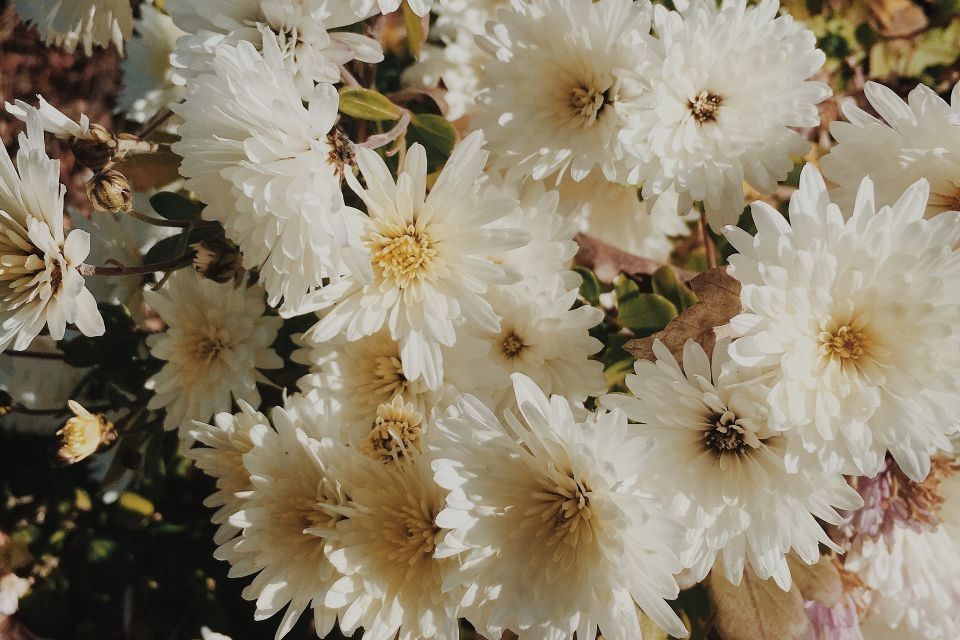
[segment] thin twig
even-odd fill
[[[702,238],[705,248],[708,265],[711,269],[718,266],[716,247],[708,231],[708,224],[705,211],[701,211],[699,224]]]
[[[168,106],[155,115],[151,120],[147,122],[137,136],[143,138],[151,134],[162,124],[173,115],[173,111]]]
[[[165,272],[174,271],[192,264],[196,252],[191,250],[178,258],[164,262],[133,267],[115,266],[100,266],[85,264],[81,264],[78,268],[79,273],[84,276],[129,276],[146,275],[161,271]]]
[[[409,125],[411,118],[409,110],[403,110],[403,114],[397,124],[388,132],[381,134],[372,135],[362,142],[357,144],[357,146],[369,149],[376,149],[385,146],[398,139],[405,134]]]

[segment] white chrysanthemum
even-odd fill
[[[328,340],[343,332],[351,342],[388,327],[392,338],[399,341],[405,374],[409,380],[423,378],[429,388],[438,388],[443,376],[441,346],[452,346],[456,341],[456,324],[463,323],[497,332],[499,321],[484,296],[491,285],[510,282],[513,275],[491,258],[525,244],[531,239],[521,230],[495,227],[495,222],[511,213],[518,206],[515,200],[483,196],[478,182],[488,155],[482,148],[483,132],[476,132],[458,144],[428,195],[426,190],[427,160],[424,148],[417,143],[409,149],[404,166],[395,182],[383,160],[375,152],[359,147],[356,159],[367,185],[364,189],[350,172],[347,180],[367,206],[369,217],[364,220],[362,238],[371,257],[368,267],[374,277],[366,282],[352,274],[312,295],[318,308],[332,307],[312,331],[314,340]]]
[[[212,70],[216,49],[223,44],[234,46],[245,40],[258,47],[267,46],[263,39],[268,37],[278,42],[283,65],[293,73],[296,85],[305,98],[311,97],[315,83],[336,83],[340,81],[340,66],[355,59],[374,64],[384,59],[378,42],[352,31],[328,31],[358,23],[362,18],[349,4],[324,0],[207,0],[203,2],[192,0],[168,0],[167,7],[177,26],[189,34],[178,41],[172,60],[182,76],[188,79]]]
[[[509,410],[501,421],[473,396],[463,396],[459,404],[461,416],[441,418],[430,442],[435,449],[434,469],[437,482],[451,492],[436,524],[450,530],[436,551],[439,558],[464,553],[459,575],[452,576],[447,586],[465,585],[464,614],[486,638],[497,638],[508,628],[523,637],[554,638],[594,638],[598,631],[611,640],[635,640],[641,637],[636,606],[675,637],[686,636],[684,626],[665,600],[677,597],[678,589],[674,576],[681,568],[672,546],[682,535],[681,529],[660,510],[642,482],[647,445],[632,435],[625,416],[619,412],[592,414],[583,422],[575,418],[567,401],[557,395],[549,399],[527,377],[515,373],[514,388],[523,423]]]
[[[302,348],[294,352],[293,360],[311,366],[311,372],[297,383],[302,391],[317,394],[330,401],[340,423],[344,426],[343,441],[354,443],[366,434],[377,415],[378,407],[400,395],[423,416],[429,416],[433,408],[451,404],[451,398],[456,391],[447,384],[441,385],[439,389],[431,390],[421,379],[409,379],[405,373],[399,342],[391,339],[388,330],[384,329],[352,342],[340,336],[324,341],[315,340],[309,331],[301,339]]]
[[[895,529],[892,546],[882,539],[865,542],[859,553],[846,558],[845,568],[856,572],[868,588],[865,598],[868,606],[867,627],[876,629],[878,638],[902,640],[953,640],[960,637],[960,508],[960,476],[955,475],[946,479],[940,487],[946,499],[941,511],[943,520],[935,532],[919,532],[906,527]],[[865,634],[865,639],[875,640],[874,635]]]
[[[678,215],[677,195],[672,192],[663,195],[650,202],[642,200],[637,187],[612,183],[600,175],[592,176],[578,183],[567,180],[560,184],[561,202],[572,208],[582,232],[629,253],[662,262],[667,262],[674,248],[671,238],[689,235],[689,229],[685,221],[686,216]]]
[[[339,97],[332,84],[318,84],[305,108],[289,71],[284,71],[279,46],[273,35],[265,34],[263,57],[246,41],[235,47],[220,44],[213,62],[214,73],[201,76],[188,86],[186,102],[173,108],[185,121],[179,132],[183,139],[172,147],[184,160],[180,172],[188,178],[186,185],[207,204],[202,216],[222,223],[229,238],[242,248],[244,267],[258,270],[272,306],[284,300],[283,315],[296,315],[306,293],[321,286],[326,278],[338,278],[344,270],[344,254],[349,254],[360,223],[343,206],[340,177],[352,155],[352,144],[335,130]]]
[[[59,183],[60,163],[46,155],[40,116],[35,111],[26,114],[27,132],[20,134],[16,168],[5,150],[0,155],[0,352],[11,345],[18,350],[24,350],[46,326],[54,340],[63,339],[68,322],[74,324],[84,335],[97,336],[104,334],[105,327],[93,295],[86,289],[84,279],[79,270],[89,252],[90,236],[80,229],[65,234],[63,220],[65,188]]]
[[[5,103],[5,107],[8,113],[27,124],[34,113],[38,115],[42,130],[50,133],[59,139],[68,140],[72,138],[88,139],[92,137],[90,120],[86,114],[81,114],[79,122],[71,119],[49,103],[42,96],[37,94],[38,106],[35,107],[21,100],[16,100],[12,103]]]
[[[781,213],[761,201],[753,204],[753,217],[758,229],[756,237],[730,226],[724,232],[739,254],[730,258],[731,273],[743,283],[741,298],[746,311],[732,322],[745,336],[732,343],[732,358],[743,367],[762,367],[770,386],[771,422],[778,428],[797,428],[795,442],[818,455],[829,469],[843,467],[871,477],[879,472],[888,449],[908,477],[920,482],[928,473],[933,452],[953,450],[948,436],[957,430],[960,393],[960,256],[953,248],[960,242],[960,214],[944,214],[927,221],[923,217],[929,187],[923,180],[911,186],[893,206],[876,209],[872,182],[864,179],[849,219],[831,202],[822,177],[810,164],[801,173],[800,188],[790,199],[789,225]]]
[[[80,45],[88,56],[92,54],[93,46],[105,47],[112,43],[122,54],[124,40],[131,36],[133,29],[132,9],[129,0],[15,0],[15,7],[22,21],[36,26],[46,43],[61,46],[71,53]]]
[[[373,435],[395,440],[393,451],[367,449],[368,457],[342,447],[331,450],[329,455],[335,475],[344,485],[350,500],[335,512],[343,517],[330,535],[336,548],[327,555],[330,561],[344,576],[327,592],[326,605],[342,610],[341,629],[351,636],[359,626],[364,628],[363,640],[384,640],[453,639],[459,636],[458,617],[461,589],[445,590],[445,578],[460,565],[454,557],[433,557],[445,533],[436,518],[444,507],[446,493],[434,482],[429,454],[415,451],[422,445],[401,435],[397,428],[407,426],[400,423],[423,418],[408,406],[398,410],[384,432]]]
[[[123,113],[130,119],[137,122],[145,122],[164,109],[182,99],[183,88],[173,83],[174,72],[170,59],[177,41],[185,33],[175,25],[170,17],[149,4],[145,3],[140,6],[141,17],[135,21],[135,32],[127,46],[127,57],[122,61],[123,86],[117,98],[117,111]]]
[[[241,399],[238,403],[241,410],[236,415],[226,412],[217,414],[211,425],[196,421],[187,429],[192,440],[202,446],[195,445],[185,450],[185,455],[194,460],[197,467],[216,480],[217,491],[204,500],[205,506],[217,509],[210,520],[219,527],[213,539],[218,545],[227,542],[242,530],[227,520],[240,510],[253,488],[249,473],[243,463],[243,456],[252,450],[255,442],[261,441],[266,437],[264,432],[271,429],[269,419]]]
[[[518,167],[536,179],[568,173],[577,182],[599,168],[608,179],[625,179],[629,171],[625,161],[630,160],[618,136],[624,123],[619,106],[637,100],[643,93],[636,84],[626,86],[619,77],[625,68],[651,74],[655,59],[649,53],[650,4],[646,1],[618,0],[570,0],[559,4],[551,0],[516,2],[499,12],[498,21],[488,25],[488,35],[479,42],[492,57],[484,66],[484,91],[481,95],[482,109],[476,117],[476,127],[486,130],[496,162],[505,167]]]
[[[476,99],[481,86],[482,64],[487,60],[486,55],[476,42],[476,36],[483,34],[487,22],[495,18],[497,8],[507,5],[508,0],[449,0],[434,10],[437,18],[430,31],[431,40],[438,38],[441,44],[430,42],[424,44],[418,61],[404,71],[403,80],[415,86],[436,88],[442,83],[445,92],[443,96],[448,106],[447,118],[454,120],[472,114],[476,108]]]
[[[265,315],[264,293],[260,286],[230,283],[222,284],[202,278],[191,268],[175,272],[161,291],[147,293],[146,301],[168,325],[166,332],[148,336],[147,344],[153,357],[165,361],[163,368],[148,380],[146,386],[155,392],[148,405],[151,410],[165,409],[164,424],[165,429],[188,428],[191,420],[208,420],[215,414],[230,411],[234,400],[244,400],[256,407],[261,401],[256,387],[257,369],[275,369],[283,366],[282,360],[271,348],[282,322],[279,318]]]
[[[957,120],[960,116],[960,83],[954,87],[949,105],[929,87],[920,84],[910,93],[906,103],[890,89],[874,82],[868,82],[864,88],[866,98],[882,119],[878,119],[866,113],[851,100],[843,104],[843,112],[849,122],[832,122],[830,129],[838,144],[821,161],[824,176],[838,185],[831,197],[842,206],[852,206],[861,181],[868,176],[875,181],[877,205],[893,205],[904,190],[921,177],[930,181],[931,194],[927,206],[927,217],[946,211],[960,210],[960,128]]]
[[[650,472],[663,482],[664,494],[672,496],[674,512],[689,525],[688,545],[681,557],[692,570],[696,581],[703,579],[721,555],[725,577],[738,585],[746,563],[760,579],[773,578],[782,589],[790,590],[791,575],[786,556],[793,550],[808,565],[820,561],[820,543],[842,553],[816,519],[837,525],[844,520],[835,508],[856,509],[864,504],[861,498],[840,473],[828,475],[816,467],[789,474],[784,461],[786,453],[785,436],[769,428],[763,390],[729,362],[726,340],[718,342],[711,362],[701,346],[691,339],[684,347],[682,368],[659,340],[654,343],[655,362],[642,360],[635,362],[636,375],[628,375],[625,383],[634,397],[619,394],[603,396],[603,405],[622,409],[631,420],[641,423],[636,429],[654,447]]]
[[[230,577],[240,577],[257,574],[242,594],[245,599],[257,601],[255,619],[265,620],[287,607],[275,636],[278,640],[289,632],[306,609],[312,607],[317,635],[323,637],[330,633],[336,621],[336,612],[323,605],[326,594],[340,575],[327,559],[324,548],[328,544],[322,536],[340,519],[328,509],[346,501],[341,488],[328,472],[330,460],[317,439],[324,437],[327,425],[323,416],[313,411],[310,403],[296,397],[287,400],[286,408],[275,408],[271,414],[272,429],[250,431],[253,448],[243,456],[243,463],[250,476],[251,490],[243,502],[243,508],[228,519],[230,523],[242,529],[241,534],[218,548],[214,557],[231,562]]]
[[[494,288],[488,296],[495,312],[501,318],[499,332],[478,332],[472,335],[473,340],[460,341],[446,359],[452,363],[449,368],[449,380],[456,387],[490,401],[494,407],[504,408],[513,401],[510,379],[511,374],[519,372],[531,378],[545,393],[561,395],[573,402],[580,402],[604,392],[606,388],[602,362],[589,359],[603,348],[603,344],[588,332],[603,321],[603,311],[588,305],[574,307],[579,292],[577,287],[567,290],[558,282],[548,288],[534,289],[521,285]],[[478,340],[484,345],[479,350],[472,342]]]
[[[787,15],[777,16],[778,2],[770,0],[748,7],[746,0],[725,1],[720,9],[713,0],[693,0],[681,14],[658,5],[653,16],[662,63],[655,66],[655,75],[648,69],[631,69],[624,85],[653,86],[648,102],[619,106],[628,123],[621,137],[626,148],[643,160],[644,198],[651,198],[672,189],[680,196],[680,211],[688,210],[693,201],[703,201],[711,225],[735,224],[743,208],[743,181],[762,193],[771,193],[794,166],[790,155],[804,155],[810,146],[792,127],[810,127],[819,125],[817,105],[831,94],[824,83],[808,81],[822,66],[825,54],[816,48],[816,37]]]
[[[377,10],[384,15],[395,11],[399,9],[403,0],[348,0],[348,3],[357,14],[362,15],[369,15]],[[413,12],[420,16],[426,16],[434,4],[435,0],[407,0],[409,5]]]

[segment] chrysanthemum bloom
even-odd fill
[[[713,0],[693,0],[683,12],[672,12],[658,5],[653,14],[661,62],[652,69],[631,69],[623,85],[654,86],[647,101],[617,105],[628,123],[621,137],[625,148],[642,160],[643,196],[649,199],[673,189],[680,196],[679,211],[687,211],[694,201],[702,201],[711,224],[718,229],[724,224],[735,224],[744,206],[743,181],[762,193],[771,193],[793,168],[792,155],[804,155],[810,146],[792,127],[810,127],[819,125],[817,105],[832,93],[825,84],[807,80],[820,69],[826,56],[816,48],[816,37],[787,15],[777,16],[779,2],[767,0],[748,8],[746,0],[725,1],[719,9]]]
[[[960,637],[960,494],[960,476],[954,474],[940,486],[946,501],[941,513],[941,522],[935,531],[920,532],[907,528],[895,528],[892,545],[883,540],[865,543],[858,553],[848,556],[845,563],[847,569],[857,572],[869,589],[866,595],[868,606],[866,627],[872,630],[863,637],[873,640],[872,629],[878,629],[877,637],[901,640],[953,640]]]
[[[259,369],[275,369],[283,366],[283,361],[271,348],[282,321],[274,316],[266,316],[263,290],[258,286],[223,284],[201,278],[193,269],[183,269],[174,273],[160,292],[147,292],[146,301],[169,326],[165,332],[148,336],[147,343],[152,356],[165,362],[161,370],[148,380],[146,386],[155,392],[148,405],[151,410],[165,410],[164,425],[166,429],[189,429],[191,420],[207,421],[215,414],[230,411],[234,400],[244,400],[254,406],[260,405],[260,397],[256,384]]]
[[[121,65],[123,76],[123,86],[117,98],[116,110],[135,122],[146,122],[155,115],[183,97],[183,88],[173,83],[174,70],[170,62],[170,57],[174,50],[178,38],[186,34],[174,24],[170,17],[149,4],[141,4],[140,16],[135,23],[135,33],[127,45],[127,55]]]
[[[94,297],[85,287],[85,280],[78,270],[89,253],[90,236],[80,229],[65,234],[63,220],[65,188],[59,183],[60,163],[46,155],[40,116],[35,111],[26,115],[27,132],[20,134],[16,169],[6,151],[0,152],[0,251],[0,352],[11,345],[18,350],[25,350],[45,326],[55,340],[63,339],[68,322],[74,324],[84,335],[97,336],[104,334],[105,327]]]
[[[340,518],[328,507],[343,504],[346,498],[338,482],[329,475],[330,460],[317,438],[323,437],[328,426],[323,415],[313,411],[308,402],[294,396],[288,400],[286,408],[276,407],[271,414],[272,429],[255,429],[250,432],[253,448],[243,456],[243,464],[250,475],[251,489],[243,502],[243,508],[228,519],[230,523],[242,529],[241,534],[218,548],[214,557],[231,562],[230,577],[240,577],[257,574],[243,592],[243,598],[256,601],[256,620],[265,620],[287,607],[275,636],[278,640],[289,632],[306,609],[312,607],[317,635],[322,638],[331,632],[338,612],[323,605],[327,593],[340,576],[328,560],[324,551],[326,534]]]
[[[831,202],[822,178],[814,167],[807,165],[789,205],[789,224],[779,212],[761,201],[753,204],[753,217],[758,229],[755,238],[733,226],[723,230],[739,254],[730,257],[731,273],[743,283],[741,298],[746,312],[734,319],[733,326],[745,336],[732,343],[731,358],[743,367],[760,367],[771,390],[768,396],[771,424],[778,429],[796,428],[790,439],[794,464],[802,454],[800,447],[818,456],[826,468],[871,477],[879,473],[888,450],[909,478],[919,482],[929,473],[931,455],[938,450],[953,451],[948,435],[955,433],[960,407],[960,306],[960,255],[954,249],[960,239],[960,214],[943,214],[927,221],[923,217],[929,189],[925,180],[912,185],[893,206],[876,209],[872,181],[864,179],[849,219]]]
[[[488,155],[482,150],[483,132],[474,132],[457,146],[430,192],[426,192],[427,160],[424,148],[417,143],[410,148],[396,182],[382,159],[374,151],[358,148],[357,161],[367,185],[364,189],[350,172],[345,177],[366,205],[369,217],[364,219],[361,237],[369,253],[370,281],[352,274],[312,294],[313,305],[330,309],[311,332],[315,341],[329,340],[342,332],[351,342],[375,333],[387,326],[393,339],[398,341],[406,379],[422,378],[429,388],[436,389],[443,379],[442,346],[452,346],[456,341],[456,325],[464,323],[491,331],[499,330],[498,318],[484,296],[491,285],[509,283],[515,277],[494,261],[500,254],[526,244],[531,239],[521,230],[497,227],[495,222],[511,213],[517,206],[516,200],[484,197],[478,183]]]
[[[430,443],[436,459],[433,463],[437,482],[449,491],[446,508],[437,517],[438,526],[451,529],[436,552],[437,558],[463,553],[459,574],[450,579],[447,586],[464,585],[463,614],[486,638],[497,638],[508,628],[523,637],[594,638],[598,631],[611,640],[635,640],[641,636],[636,607],[640,607],[654,622],[678,638],[688,633],[665,600],[677,597],[678,587],[674,576],[682,567],[672,548],[682,537],[682,530],[659,507],[643,485],[646,445],[632,431],[621,412],[593,414],[579,421],[566,400],[556,395],[549,400],[528,377],[515,373],[514,386],[522,421],[508,410],[502,422],[473,396],[463,396],[459,403],[460,416],[440,418]]]
[[[333,31],[359,22],[362,18],[348,3],[323,0],[245,0],[238,2],[196,2],[192,0],[168,0],[167,7],[177,26],[189,34],[178,42],[172,60],[182,76],[189,78],[211,70],[216,49],[223,44],[234,46],[245,40],[259,47],[268,33],[278,42],[284,67],[293,72],[296,84],[305,99],[311,95],[315,83],[336,83],[340,81],[339,66],[355,59],[369,64],[383,61],[383,55],[378,42],[352,31]]]
[[[446,533],[436,518],[444,507],[446,493],[435,483],[420,429],[423,417],[398,396],[395,401],[382,407],[370,436],[358,452],[342,447],[331,449],[329,455],[335,475],[343,484],[349,500],[335,512],[343,517],[330,535],[335,548],[328,553],[329,560],[343,575],[326,594],[326,605],[342,610],[340,627],[348,636],[362,626],[364,640],[405,640],[457,638],[461,589],[446,589],[445,580],[460,564],[455,557],[435,557],[435,552]]]
[[[88,56],[92,54],[94,46],[105,47],[112,43],[122,54],[124,40],[131,36],[133,29],[132,9],[129,0],[15,0],[15,7],[22,21],[36,26],[46,43],[61,46],[71,53],[80,45]]]
[[[189,433],[195,445],[185,450],[185,455],[193,460],[197,467],[216,480],[217,491],[204,500],[205,506],[217,509],[210,520],[219,527],[213,539],[218,544],[223,544],[240,532],[241,528],[229,522],[229,518],[240,510],[253,488],[249,472],[243,464],[243,457],[253,449],[255,443],[266,438],[265,432],[271,429],[269,419],[242,400],[237,402],[241,410],[235,415],[228,412],[220,413],[215,416],[212,425],[195,421],[189,428]]]
[[[348,4],[360,15],[369,15],[376,10],[383,14],[390,13],[400,8],[403,0],[348,0]],[[426,16],[434,4],[434,0],[407,0],[410,7],[418,16]]]
[[[703,579],[720,557],[726,578],[739,585],[746,563],[762,580],[772,577],[783,590],[790,590],[791,574],[786,555],[793,551],[808,565],[820,560],[820,543],[842,553],[816,519],[837,525],[844,520],[835,508],[856,509],[864,502],[841,474],[825,474],[817,466],[790,475],[785,465],[786,445],[784,436],[769,427],[763,392],[758,393],[751,380],[729,364],[728,341],[719,341],[710,360],[700,345],[690,339],[684,347],[682,369],[660,340],[653,343],[657,361],[636,361],[636,375],[627,375],[626,384],[633,396],[615,394],[602,397],[605,406],[622,408],[631,420],[641,423],[637,430],[653,448],[651,473],[661,481],[664,493],[672,497],[674,512],[689,525],[688,545],[681,557],[692,569],[696,580]]]
[[[628,156],[618,135],[625,122],[619,111],[621,106],[641,98],[646,89],[635,83],[629,86],[622,83],[620,75],[626,68],[651,75],[656,60],[650,53],[650,5],[647,1],[617,0],[572,0],[561,3],[548,0],[513,3],[501,12],[480,44],[493,57],[484,67],[484,89],[480,98],[483,107],[476,117],[476,126],[486,131],[496,163],[504,167],[518,167],[536,179],[568,174],[577,182],[598,169],[610,180],[626,177]]]
[[[930,192],[926,213],[928,217],[946,211],[960,210],[960,90],[960,83],[953,88],[950,105],[926,85],[917,85],[905,102],[890,89],[877,83],[869,82],[863,87],[866,98],[883,120],[870,115],[861,109],[851,100],[843,103],[843,113],[849,122],[832,122],[830,130],[838,144],[820,161],[825,177],[838,185],[831,197],[844,208],[852,205],[862,179],[868,176],[876,182],[876,199],[879,206],[892,205],[904,190],[921,177],[930,181]]]
[[[352,144],[334,129],[340,97],[331,84],[318,84],[305,108],[290,71],[284,71],[281,49],[274,34],[263,34],[263,56],[247,41],[234,46],[218,45],[211,73],[202,75],[189,83],[186,102],[173,108],[185,121],[179,130],[182,140],[172,147],[184,160],[180,172],[189,179],[186,184],[206,203],[203,218],[222,222],[229,238],[240,246],[246,269],[259,269],[272,306],[284,301],[283,315],[296,315],[304,297],[328,278],[337,278],[345,271],[344,255],[350,253],[360,222],[344,209],[340,181],[352,157]]]

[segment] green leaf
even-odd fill
[[[363,120],[378,121],[390,121],[399,120],[403,113],[403,109],[393,103],[385,96],[375,91],[362,88],[345,88],[340,91],[339,111],[346,115]]]
[[[619,300],[618,316],[622,325],[632,330],[639,337],[645,337],[664,329],[671,320],[678,315],[677,309],[671,301],[660,295],[644,293],[628,294]]]
[[[697,302],[697,298],[694,292],[679,279],[675,270],[670,265],[665,265],[656,271],[652,277],[653,292],[662,296],[672,302],[678,311],[682,312]]]
[[[431,165],[436,166],[444,163],[450,157],[457,140],[457,131],[450,122],[441,116],[430,114],[412,114],[408,139],[412,143],[419,142],[425,147],[431,160]]]
[[[580,266],[576,266],[572,269],[580,275],[582,280],[580,288],[581,297],[593,306],[600,306],[600,300],[601,286],[595,274],[589,269]]]
[[[171,220],[179,220],[184,221],[200,219],[203,206],[199,203],[191,200],[179,194],[171,192],[160,192],[150,197],[150,203],[156,213],[165,218]]]

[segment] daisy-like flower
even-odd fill
[[[495,288],[488,297],[501,320],[498,332],[479,332],[456,346],[450,356],[449,381],[458,388],[489,400],[493,406],[503,408],[513,400],[510,379],[511,374],[519,372],[531,378],[545,393],[561,395],[575,403],[604,392],[606,388],[602,362],[589,359],[603,348],[603,344],[588,332],[603,321],[603,311],[588,305],[573,308],[579,292],[577,286],[566,291],[558,281],[552,287],[536,290],[522,284]],[[472,341],[480,341],[485,348],[479,350]]]
[[[199,3],[192,0],[169,0],[167,7],[177,26],[189,34],[178,42],[172,60],[186,79],[211,70],[217,48],[224,44],[235,46],[245,40],[259,47],[266,47],[264,40],[268,35],[278,43],[283,66],[293,72],[296,85],[305,98],[311,95],[315,83],[337,83],[340,79],[339,66],[356,59],[362,62],[377,63],[384,59],[378,42],[365,36],[347,31],[328,31],[358,23],[362,18],[348,3],[325,0],[245,0],[239,1],[217,0]]]
[[[135,21],[135,32],[127,45],[127,55],[121,65],[123,77],[123,86],[117,99],[117,110],[136,122],[145,122],[162,110],[182,99],[184,89],[173,82],[174,72],[170,59],[178,39],[186,33],[175,25],[170,17],[146,2],[140,6],[141,16]]]
[[[837,143],[821,161],[824,176],[839,186],[831,193],[834,200],[843,206],[852,206],[863,177],[870,176],[876,184],[876,199],[879,206],[893,205],[904,190],[921,177],[930,182],[930,197],[927,203],[927,216],[960,209],[960,129],[956,122],[960,115],[960,83],[954,87],[949,104],[927,86],[919,85],[910,92],[906,103],[890,89],[877,83],[869,82],[863,87],[866,98],[882,119],[869,115],[851,100],[843,103],[843,113],[849,122],[832,122],[830,130]]]
[[[629,172],[628,156],[618,135],[625,122],[619,112],[623,104],[641,99],[646,89],[622,83],[620,75],[626,68],[649,75],[656,60],[650,53],[650,3],[627,0],[572,0],[558,4],[549,0],[532,0],[528,2],[516,2],[501,11],[480,44],[492,57],[484,67],[482,107],[476,118],[476,126],[486,131],[497,163],[505,167],[518,167],[535,179],[568,174],[577,182],[598,169],[610,180],[625,178]]]
[[[266,316],[263,290],[258,286],[223,284],[201,278],[192,268],[174,272],[164,288],[157,292],[148,292],[146,301],[169,326],[165,332],[148,336],[147,344],[153,357],[165,361],[163,368],[148,380],[146,386],[155,392],[148,405],[151,410],[165,409],[164,428],[169,429],[181,428],[188,431],[192,420],[208,421],[214,414],[230,411],[234,400],[244,400],[256,407],[261,401],[256,386],[259,369],[275,369],[283,366],[283,361],[271,348],[282,321],[275,316]]]
[[[325,601],[328,606],[341,610],[341,630],[351,636],[359,626],[364,628],[363,640],[404,640],[457,638],[460,589],[446,589],[445,580],[460,564],[454,556],[435,557],[435,552],[446,533],[437,518],[444,507],[446,494],[433,479],[430,454],[425,453],[418,425],[424,418],[398,396],[394,402],[381,407],[377,421],[360,453],[342,447],[332,450],[329,456],[336,476],[344,485],[350,500],[335,512],[342,516],[331,536],[336,549],[327,554],[330,561],[343,575],[328,592]]]
[[[704,578],[720,557],[726,578],[739,585],[746,563],[761,580],[772,577],[783,590],[790,590],[791,575],[786,556],[793,550],[808,565],[820,561],[820,543],[842,553],[816,520],[838,525],[844,519],[835,509],[856,509],[863,505],[862,499],[840,474],[825,474],[817,467],[791,475],[787,470],[785,437],[768,426],[763,392],[757,394],[749,376],[728,365],[727,341],[719,341],[710,360],[700,345],[690,339],[684,347],[682,368],[659,340],[654,343],[655,362],[640,360],[635,365],[636,375],[628,375],[625,382],[632,395],[610,394],[600,400],[605,406],[622,408],[630,419],[642,424],[637,429],[654,447],[652,472],[673,497],[673,510],[690,525],[689,543],[682,558],[698,581]]]
[[[437,517],[438,526],[450,529],[436,551],[437,558],[463,553],[460,569],[447,584],[466,586],[463,615],[487,638],[500,637],[507,628],[523,637],[556,638],[594,638],[598,631],[611,640],[641,638],[637,607],[673,636],[684,637],[688,632],[665,600],[677,597],[678,589],[674,576],[681,568],[672,546],[683,533],[647,492],[643,483],[646,445],[632,435],[625,416],[618,411],[590,415],[579,421],[567,401],[556,395],[549,400],[528,377],[514,374],[514,387],[522,420],[507,410],[503,422],[471,395],[460,398],[458,416],[441,418],[430,442],[435,454],[433,465],[437,482],[449,491],[446,508]]]
[[[346,268],[344,262],[358,233],[359,220],[344,209],[340,178],[353,157],[352,144],[335,129],[339,97],[332,84],[318,84],[305,108],[290,71],[284,69],[281,50],[275,36],[265,32],[263,56],[247,41],[233,47],[221,43],[213,60],[213,73],[198,78],[188,86],[186,101],[173,109],[185,120],[179,131],[182,139],[172,147],[184,160],[180,172],[188,178],[186,185],[207,204],[202,216],[222,223],[229,238],[242,248],[244,267],[258,270],[272,306],[284,301],[282,315],[297,315],[306,294],[324,283],[325,278],[338,278]]]
[[[746,0],[725,1],[720,8],[713,0],[692,0],[683,12],[672,12],[659,5],[653,14],[661,61],[654,69],[632,68],[623,85],[653,86],[647,101],[617,105],[628,122],[621,136],[625,147],[643,161],[643,196],[649,199],[673,189],[680,197],[680,211],[688,211],[693,201],[702,201],[712,226],[735,224],[743,208],[743,181],[762,193],[771,193],[794,166],[790,155],[804,155],[810,146],[792,127],[810,127],[819,125],[817,104],[831,95],[826,84],[807,80],[820,69],[826,56],[816,48],[816,37],[787,15],[778,16],[778,1],[766,0],[748,8]]]
[[[88,57],[95,46],[105,47],[112,44],[122,53],[124,40],[131,36],[133,29],[132,9],[129,0],[15,0],[14,4],[21,21],[36,26],[45,43],[60,46],[72,53],[80,44]]]
[[[55,340],[63,339],[68,322],[74,324],[84,335],[97,336],[104,334],[105,327],[94,297],[86,288],[80,268],[89,253],[90,236],[80,229],[65,234],[63,220],[65,188],[59,183],[60,163],[46,156],[41,119],[36,112],[26,115],[27,132],[20,134],[16,168],[6,151],[0,153],[0,283],[0,352],[12,345],[15,350],[25,350],[45,326]]]
[[[271,428],[268,418],[240,399],[238,403],[241,410],[236,415],[226,412],[217,414],[211,424],[195,421],[188,430],[195,445],[185,451],[185,455],[193,460],[197,467],[216,480],[217,491],[204,500],[205,506],[217,509],[210,520],[219,527],[213,539],[218,545],[227,542],[240,532],[241,528],[229,522],[229,518],[240,510],[253,488],[249,473],[243,463],[243,457],[253,449],[255,441],[262,441]]]
[[[253,446],[243,457],[243,465],[249,473],[251,489],[243,502],[243,508],[228,519],[230,523],[242,529],[241,534],[217,548],[214,556],[231,564],[230,577],[257,575],[242,593],[244,599],[257,601],[255,619],[264,620],[286,608],[275,636],[278,640],[288,633],[306,609],[312,608],[317,635],[322,638],[331,632],[338,612],[323,605],[328,592],[340,576],[325,555],[326,537],[340,517],[329,508],[342,504],[347,500],[340,485],[330,474],[330,458],[318,439],[329,434],[326,416],[317,412],[306,399],[294,397],[287,400],[286,408],[276,407],[271,414],[272,429],[254,429],[249,432]]]
[[[941,487],[946,499],[942,522],[936,530],[921,532],[906,528],[895,528],[892,545],[883,540],[865,542],[860,551],[847,557],[845,566],[859,575],[869,589],[865,596],[868,608],[864,636],[869,640],[876,638],[931,640],[952,640],[960,636],[960,511],[957,507],[960,500],[960,476],[954,475],[946,480]]]
[[[314,340],[326,341],[343,332],[350,342],[375,333],[387,326],[393,339],[398,341],[406,379],[422,378],[429,388],[437,389],[443,378],[441,347],[455,344],[457,324],[464,323],[491,331],[499,330],[499,321],[485,295],[490,286],[513,281],[510,272],[490,258],[528,243],[530,237],[520,230],[498,227],[494,223],[512,212],[517,206],[516,200],[483,197],[478,182],[486,162],[482,132],[474,132],[457,146],[430,192],[426,193],[427,165],[425,149],[417,143],[407,152],[405,164],[395,182],[383,160],[374,151],[358,148],[357,161],[367,185],[364,189],[350,172],[345,177],[369,210],[360,235],[370,255],[368,266],[373,278],[367,281],[352,274],[312,294],[312,299],[317,308],[331,308],[311,331]]]
[[[956,431],[956,416],[960,414],[960,310],[954,302],[960,298],[960,254],[953,249],[960,240],[960,214],[944,214],[927,221],[923,217],[929,189],[925,180],[912,185],[893,206],[876,209],[872,181],[864,179],[848,220],[830,200],[823,180],[810,164],[802,171],[799,190],[790,198],[789,225],[782,214],[763,202],[753,203],[753,217],[758,229],[755,238],[732,226],[723,231],[739,254],[730,257],[731,273],[743,283],[741,298],[746,312],[733,319],[734,328],[745,336],[732,343],[731,356],[740,366],[761,368],[770,389],[771,424],[778,429],[795,428],[793,461],[801,456],[800,447],[819,456],[826,469],[876,476],[888,450],[909,478],[919,482],[929,473],[931,455],[938,450],[953,451],[949,436]]]

